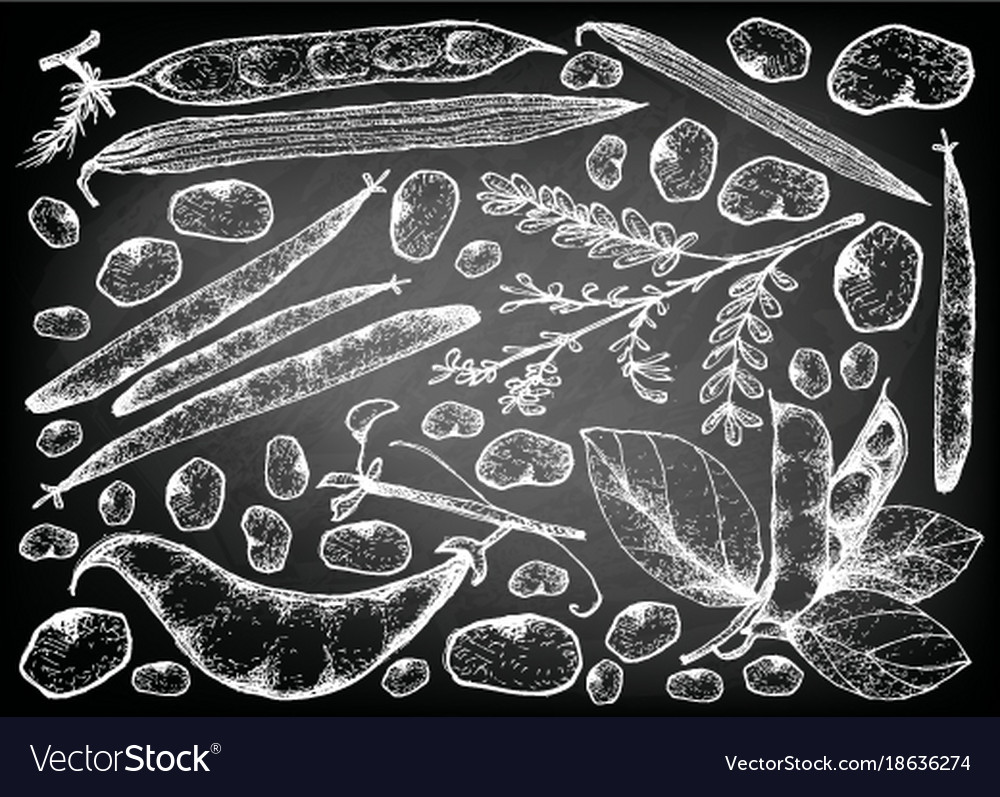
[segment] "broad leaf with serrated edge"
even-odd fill
[[[867,591],[845,590],[826,595],[790,622],[787,629],[789,640],[806,661],[833,684],[868,699],[877,700],[898,700],[913,697],[930,691],[971,663],[965,651],[947,629],[920,609],[881,593]]]
[[[596,427],[580,431],[585,443],[590,481],[604,517],[624,551],[650,575],[679,594],[707,607],[743,606],[756,600],[756,589],[763,557],[758,519],[749,500],[724,466],[709,454],[678,436],[638,431],[622,431]]]
[[[830,575],[832,583],[841,589],[848,588],[879,592],[910,603],[917,603],[949,585],[965,569],[982,540],[982,535],[943,515],[926,509],[908,506],[887,506],[878,512],[860,543],[836,568]]]

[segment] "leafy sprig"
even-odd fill
[[[763,425],[760,415],[736,404],[736,389],[751,401],[763,397],[764,387],[752,370],[764,371],[769,360],[759,347],[774,337],[765,319],[780,316],[780,304],[766,286],[768,280],[781,291],[794,290],[797,283],[778,267],[782,260],[803,246],[864,222],[863,214],[850,215],[778,245],[740,254],[712,255],[691,250],[699,236],[692,231],[679,235],[670,222],[649,222],[639,211],[627,207],[618,217],[602,203],[579,204],[563,188],[544,185],[537,189],[525,176],[514,172],[509,178],[490,171],[481,177],[485,190],[476,194],[485,214],[495,216],[521,215],[515,229],[529,235],[550,231],[553,244],[564,249],[586,249],[589,259],[610,260],[616,270],[649,265],[653,277],[664,278],[685,258],[712,264],[694,276],[664,280],[662,287],[645,284],[638,295],[629,295],[629,285],[619,285],[602,296],[596,282],[585,283],[578,298],[567,295],[562,282],[553,282],[542,289],[525,273],[516,275],[517,285],[501,285],[501,290],[514,298],[500,305],[501,314],[535,306],[547,307],[552,314],[563,316],[590,310],[605,312],[592,323],[567,332],[542,330],[535,345],[504,345],[502,359],[465,359],[459,349],[450,350],[441,364],[435,365],[431,384],[451,379],[461,385],[474,386],[495,381],[501,370],[528,359],[523,375],[504,380],[505,394],[498,400],[505,414],[517,410],[528,417],[545,413],[544,403],[562,383],[556,360],[563,351],[580,352],[585,335],[619,321],[627,321],[627,330],[609,346],[624,377],[643,400],[664,404],[669,398],[662,384],[673,380],[664,351],[655,352],[646,335],[668,311],[668,300],[683,292],[696,293],[716,277],[741,266],[766,261],[764,268],[740,278],[731,288],[731,300],[720,312],[709,340],[714,346],[705,362],[705,369],[714,371],[701,389],[702,404],[724,397],[724,403],[711,412],[702,428],[707,435],[722,424],[727,442],[735,447],[741,443],[744,429]]]
[[[485,215],[508,216],[525,211],[524,218],[517,223],[516,229],[525,234],[534,234],[553,229],[552,242],[558,247],[566,249],[586,248],[590,259],[610,259],[614,268],[622,270],[649,263],[653,276],[661,277],[673,270],[680,261],[681,255],[698,241],[698,233],[688,232],[678,236],[675,227],[668,222],[649,223],[640,212],[632,208],[622,210],[620,225],[613,212],[600,202],[578,203],[562,188],[544,185],[538,190],[522,175],[514,173],[510,179],[489,171],[481,180],[488,190],[476,194]]]
[[[759,347],[773,341],[773,331],[765,319],[772,320],[784,314],[779,300],[768,288],[768,284],[783,292],[793,292],[798,286],[797,281],[777,267],[773,260],[766,268],[739,277],[729,288],[730,301],[716,314],[716,324],[708,338],[713,347],[703,362],[702,369],[713,372],[700,388],[699,399],[702,404],[709,404],[721,398],[722,402],[706,418],[701,427],[703,435],[710,435],[721,423],[727,444],[737,447],[742,442],[743,430],[760,428],[763,424],[761,416],[737,403],[737,392],[748,400],[760,400],[765,394],[764,384],[752,371],[765,371],[769,363],[767,354]]]

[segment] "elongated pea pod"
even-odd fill
[[[142,377],[116,398],[112,406],[112,413],[117,416],[123,416],[144,408],[205,380],[255,355],[292,334],[344,309],[388,291],[400,294],[400,286],[410,281],[393,278],[389,282],[354,286],[332,292],[316,299],[284,309],[242,327],[197,350],[165,364]]]
[[[771,398],[773,420],[771,534],[772,541],[771,574],[772,587],[765,611],[768,619],[786,621],[810,604],[828,567],[827,517],[831,475],[833,466],[831,438],[822,418],[814,411],[793,404],[777,402]]]
[[[873,409],[851,449],[834,473],[830,495],[830,518],[831,544],[837,546],[840,559],[860,542],[873,519],[885,503],[888,495],[902,472],[908,453],[908,433],[900,412],[887,395],[888,379]]]
[[[260,161],[406,151],[417,149],[447,149],[521,144],[584,126],[607,121],[644,106],[638,103],[616,98],[574,97],[538,94],[491,94],[411,101],[395,101],[378,104],[245,115],[186,117],[141,128],[120,137],[83,164],[77,183],[91,205],[98,205],[88,185],[95,172],[149,175],[192,172],[203,169]]]
[[[278,284],[296,268],[336,237],[373,193],[384,193],[381,183],[388,171],[375,181],[365,174],[366,186],[350,199],[334,208],[307,227],[271,249],[157,312],[67,369],[31,394],[25,401],[27,409],[36,413],[48,413],[96,398],[115,387],[148,365],[239,311]]]
[[[429,570],[386,585],[348,594],[316,594],[261,585],[226,570],[191,548],[151,534],[126,533],[106,537],[84,554],[74,570],[70,590],[75,595],[80,577],[94,567],[107,567],[119,574],[142,599],[195,667],[230,689],[273,700],[298,700],[320,697],[351,686],[376,669],[410,642],[460,587],[473,566],[469,549],[459,544],[442,543],[437,552],[451,554],[446,561]]]
[[[937,492],[950,493],[959,482],[972,441],[973,401],[973,368],[976,328],[976,286],[975,263],[971,237],[969,204],[963,182],[955,163],[953,151],[959,142],[949,143],[946,133],[941,130],[943,143],[931,148],[943,154],[945,175],[944,204],[944,251],[936,337],[933,432],[934,436],[934,473]]]
[[[445,305],[401,312],[303,352],[259,367],[181,402],[150,421],[113,440],[94,453],[56,486],[42,485],[46,494],[33,505],[37,508],[51,497],[57,507],[62,507],[62,495],[69,489],[105,475],[141,458],[179,443],[318,394],[412,355],[479,324],[480,314],[470,305]]]
[[[604,22],[586,22],[577,28],[578,44],[584,32],[592,32],[635,61],[692,89],[756,126],[774,135],[838,174],[863,184],[911,201],[928,204],[919,193],[874,160],[849,143],[709,65],[665,39],[641,29],[624,24]]]
[[[450,83],[470,80],[493,72],[521,56],[533,51],[564,55],[566,50],[483,22],[442,20],[411,25],[376,27],[340,31],[231,38],[206,42],[167,54],[128,76],[101,80],[98,71],[79,58],[100,43],[100,35],[95,31],[77,47],[40,60],[43,72],[63,64],[77,74],[81,81],[67,86],[63,114],[52,129],[37,134],[23,166],[37,166],[50,160],[62,149],[71,156],[75,141],[89,115],[96,121],[101,108],[110,116],[114,114],[109,95],[113,90],[133,85],[174,104],[217,106],[239,105],[342,87],[395,82],[426,83]]]

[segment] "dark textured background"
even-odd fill
[[[9,301],[7,553],[4,557],[4,701],[8,715],[177,715],[594,714],[581,679],[573,689],[544,701],[455,687],[439,662],[444,638],[455,626],[511,612],[538,611],[570,624],[581,636],[587,668],[604,655],[603,636],[614,613],[635,600],[674,600],[682,613],[684,633],[671,652],[627,669],[624,695],[603,713],[663,715],[985,715],[996,714],[996,548],[991,526],[995,324],[990,301],[994,289],[995,136],[988,120],[997,86],[986,7],[974,4],[859,5],[595,4],[362,5],[358,4],[4,5],[3,47],[8,99],[4,135]],[[494,357],[502,344],[531,344],[541,329],[568,329],[578,318],[556,319],[539,309],[499,317],[500,285],[525,270],[540,284],[559,279],[574,296],[585,282],[642,287],[647,271],[614,272],[608,264],[515,232],[512,219],[483,217],[474,196],[484,171],[522,172],[535,184],[560,185],[579,201],[600,200],[616,211],[628,206],[701,235],[700,252],[745,251],[786,239],[853,211],[901,226],[919,238],[925,253],[924,287],[914,315],[902,330],[871,337],[882,358],[878,384],[886,377],[910,429],[910,460],[889,502],[925,506],[982,531],[987,538],[966,574],[922,606],[960,639],[974,664],[928,696],[889,705],[870,703],[834,688],[809,668],[802,688],[791,700],[761,700],[743,689],[741,666],[766,651],[797,657],[788,645],[760,643],[740,662],[701,661],[724,675],[727,693],[714,705],[690,705],[667,698],[663,682],[678,666],[675,654],[694,648],[729,622],[732,610],[707,610],[672,595],[624,556],[599,514],[587,479],[579,428],[597,425],[668,432],[686,437],[723,461],[756,505],[766,530],[770,431],[752,432],[739,450],[697,431],[706,410],[696,403],[709,332],[729,281],[716,280],[697,297],[679,296],[655,339],[672,353],[677,378],[667,407],[643,403],[619,375],[606,346],[623,332],[611,328],[587,341],[583,354],[561,357],[562,386],[542,419],[500,416],[498,385],[475,388],[425,384],[445,345],[328,393],[162,452],[115,474],[133,484],[139,496],[131,527],[179,538],[163,506],[163,486],[174,469],[199,454],[223,468],[230,484],[222,517],[211,532],[183,538],[226,568],[266,583],[315,591],[346,592],[376,581],[331,574],[315,558],[317,538],[329,525],[325,490],[279,506],[264,492],[261,476],[264,445],[275,433],[295,434],[306,448],[314,477],[351,467],[355,452],[342,418],[355,401],[374,396],[394,396],[404,407],[377,427],[373,452],[395,437],[421,442],[419,423],[427,409],[446,398],[471,402],[488,413],[484,435],[431,446],[467,477],[483,444],[508,428],[528,426],[572,443],[578,459],[572,478],[559,488],[496,493],[495,502],[521,513],[587,529],[589,541],[574,548],[605,590],[603,609],[587,620],[573,618],[566,606],[589,600],[587,580],[555,547],[520,534],[491,550],[489,579],[479,588],[464,587],[401,655],[426,657],[432,664],[431,685],[404,701],[391,700],[379,686],[380,671],[346,691],[308,702],[276,703],[232,693],[192,667],[192,690],[177,701],[134,694],[127,675],[140,662],[182,657],[143,603],[112,571],[96,569],[82,578],[75,601],[66,593],[72,562],[27,562],[16,554],[17,540],[32,525],[49,520],[77,531],[85,549],[106,531],[95,509],[108,477],[70,491],[65,510],[30,510],[40,482],[55,483],[96,447],[131,427],[108,411],[117,392],[58,414],[84,423],[85,445],[63,459],[44,460],[33,447],[36,434],[50,418],[25,413],[23,397],[75,360],[133,325],[157,304],[119,311],[94,289],[95,275],[109,249],[132,235],[175,237],[164,212],[174,190],[228,174],[257,183],[273,196],[277,221],[266,238],[243,246],[183,238],[183,279],[159,301],[170,302],[281,241],[362,187],[361,175],[391,168],[390,193],[414,168],[443,169],[458,181],[464,199],[436,259],[416,266],[395,258],[388,244],[388,197],[374,196],[338,238],[273,292],[218,329],[225,332],[275,309],[343,286],[401,276],[415,278],[401,298],[382,296],[316,325],[248,363],[248,367],[306,348],[403,308],[466,301],[481,309],[484,323],[455,342],[468,357]],[[168,177],[96,175],[90,183],[102,206],[92,211],[73,186],[81,161],[129,129],[205,109],[177,107],[132,88],[114,92],[116,116],[89,127],[74,158],[28,172],[11,166],[34,132],[50,122],[68,71],[38,72],[35,62],[99,29],[103,44],[86,56],[107,77],[125,74],[172,50],[217,38],[416,22],[473,16],[565,47],[573,53],[575,25],[594,19],[629,22],[658,33],[745,83],[724,45],[727,32],[748,16],[763,15],[800,31],[813,45],[811,73],[800,82],[755,88],[852,142],[923,193],[933,207],[912,204],[830,174],[831,202],[817,222],[738,228],[719,219],[712,198],[726,174],[747,160],[767,153],[814,165],[797,151],[683,87],[625,60],[625,80],[609,94],[651,103],[647,109],[608,123],[515,148],[420,152],[261,164]],[[945,126],[970,197],[980,299],[974,445],[958,490],[947,497],[933,491],[930,436],[933,345],[941,251],[941,155],[930,150]],[[868,118],[847,113],[827,99],[824,75],[840,49],[859,34],[887,22],[903,22],[972,47],[979,72],[971,94],[959,107],[938,112],[898,110]],[[135,644],[130,666],[106,684],[70,701],[47,701],[17,674],[17,660],[33,629],[52,613],[77,604],[120,610],[128,616]],[[854,340],[829,289],[834,261],[854,230],[801,250],[785,263],[802,287],[785,298],[765,381],[779,400],[800,401],[784,374],[789,355],[800,345],[822,348],[833,367]],[[720,161],[710,197],[692,206],[666,206],[647,177],[646,154],[659,133],[685,115],[707,124],[721,139]],[[562,93],[559,56],[533,53],[489,76],[466,84],[360,87],[252,107],[248,111],[502,91]],[[263,578],[248,567],[238,518],[249,503],[267,503],[285,514],[296,535],[283,573]],[[432,550],[445,535],[489,531],[433,510],[368,499],[357,516],[393,520],[409,530],[416,546],[412,572],[436,562]],[[32,234],[23,213],[41,193],[69,200],[82,216],[82,240],[71,250],[51,251]],[[877,397],[877,388],[852,394],[835,378],[834,390],[814,404],[830,425],[838,460],[845,454]],[[570,569],[571,590],[561,598],[520,601],[505,591],[509,572],[529,558],[545,558]],[[630,145],[623,184],[607,195],[589,184],[582,160],[602,133],[619,133]],[[73,344],[35,338],[30,323],[37,309],[74,303],[91,313],[91,336]],[[458,495],[462,488],[416,453],[388,451],[386,479]],[[484,279],[465,281],[451,265],[462,244],[474,238],[493,238],[503,246],[504,263]],[[590,34],[582,46],[617,54]]]

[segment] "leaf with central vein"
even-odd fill
[[[858,547],[838,564],[830,576],[837,587],[880,592],[910,603],[917,603],[947,586],[965,569],[982,540],[982,535],[943,515],[926,509],[908,506],[888,506],[878,512]]]
[[[789,639],[798,652],[822,675],[837,686],[871,700],[898,700],[913,697],[930,691],[971,663],[964,650],[947,629],[920,609],[886,595],[868,591],[845,590],[824,596],[792,621],[788,629]]]
[[[723,465],[706,452],[679,437],[651,432],[624,431],[595,427],[580,431],[585,443],[590,481],[605,519],[624,551],[654,578],[677,593],[706,607],[740,607],[754,601],[763,556],[758,519],[747,497]]]

